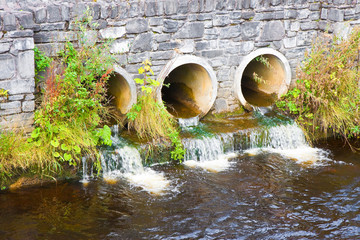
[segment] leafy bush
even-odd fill
[[[71,165],[76,165],[81,158],[84,151],[91,155],[96,154],[96,146],[100,144],[111,144],[110,137],[110,128],[106,125],[102,128],[99,127],[107,117],[107,110],[104,105],[106,92],[106,83],[112,71],[113,59],[109,54],[109,44],[96,45],[86,41],[86,32],[92,19],[89,17],[78,23],[80,27],[78,46],[75,48],[72,42],[67,42],[63,51],[59,53],[60,59],[60,64],[53,62],[49,65],[48,75],[45,80],[41,104],[35,113],[35,123],[36,127],[28,141],[38,146],[47,146],[53,158],[67,162]]]
[[[326,136],[329,133],[342,137],[346,140],[349,138],[358,136],[360,132],[359,125],[360,116],[359,107],[360,100],[359,83],[359,69],[360,29],[356,27],[347,39],[332,38],[326,35],[319,38],[314,41],[311,51],[306,53],[305,58],[298,73],[296,84],[281,100],[276,103],[278,107],[295,117],[296,121],[304,127],[314,137],[320,133]]]
[[[179,130],[177,129],[176,122],[173,116],[169,114],[162,102],[156,102],[156,88],[161,84],[156,80],[152,79],[150,76],[154,74],[151,68],[151,62],[147,60],[143,62],[144,66],[139,69],[139,74],[143,74],[145,78],[136,78],[135,80],[137,84],[141,86],[141,90],[142,94],[138,97],[137,103],[135,104],[127,115],[129,122],[128,124],[130,129],[134,129],[140,138],[151,139],[158,142],[161,139],[170,139],[175,149],[171,152],[171,157],[176,160],[182,160],[185,152],[183,148],[179,135]]]

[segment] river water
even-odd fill
[[[159,164],[151,166],[139,166],[141,157],[135,148],[123,144],[121,140],[116,140],[114,149],[103,153],[104,176],[92,178],[88,176],[84,182],[76,180],[61,183],[4,192],[0,192],[0,239],[360,239],[360,154],[352,152],[341,143],[330,141],[319,145],[315,148],[308,145],[299,129],[293,124],[276,124],[264,130],[255,127],[254,119],[241,117],[213,123],[211,127],[219,133],[198,138],[185,138],[183,141],[188,150],[184,164]],[[235,127],[247,120],[246,128],[239,129]]]

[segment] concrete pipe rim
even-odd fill
[[[129,112],[134,104],[137,102],[137,92],[135,83],[133,80],[133,79],[129,73],[117,64],[113,66],[113,72],[110,77],[108,81],[108,84],[110,84],[110,81],[114,81],[110,79],[112,79],[113,75],[119,75],[121,78],[121,80],[125,80],[125,82],[128,88],[127,91],[129,91],[130,98],[126,101],[128,102],[122,106],[121,109],[117,108],[117,109],[121,111],[122,114],[125,114]],[[109,88],[108,92],[110,90]]]
[[[270,55],[276,57],[279,61],[281,65],[285,75],[281,85],[277,92],[277,98],[279,98],[288,91],[291,81],[292,76],[291,75],[291,70],[290,65],[287,59],[283,54],[276,50],[271,48],[261,48],[252,52],[245,57],[237,68],[235,74],[234,85],[233,90],[234,88],[234,94],[245,108],[249,110],[253,109],[253,105],[248,102],[245,98],[242,89],[242,80],[244,72],[248,65],[257,57],[265,55]]]
[[[166,104],[163,100],[162,93],[162,89],[164,85],[166,78],[176,69],[183,66],[188,65],[195,65],[201,68],[207,72],[208,78],[211,82],[210,96],[205,106],[201,106],[202,108],[201,114],[192,117],[197,117],[201,118],[207,114],[213,106],[217,96],[218,83],[216,75],[213,69],[208,62],[204,59],[196,56],[190,55],[182,55],[174,58],[169,61],[162,69],[157,78],[160,83],[160,85],[156,93],[156,97],[159,102]],[[174,116],[177,118],[182,118],[178,117]],[[188,116],[184,118],[189,118]]]

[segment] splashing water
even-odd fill
[[[103,178],[109,183],[115,183],[118,179],[123,178],[129,181],[132,185],[140,187],[152,194],[159,195],[169,188],[170,184],[170,181],[166,179],[163,173],[157,172],[150,168],[142,166],[142,160],[139,151],[134,147],[126,145],[122,139],[116,136],[111,138],[113,142],[114,151],[103,151],[101,155],[101,161],[103,173]]]
[[[199,123],[199,116],[196,116],[192,118],[179,118],[178,121],[180,127],[184,129],[189,128],[187,127],[197,126]]]
[[[237,156],[234,150],[234,138],[232,133],[223,134],[217,135],[213,137],[204,137],[201,139],[184,139],[183,142],[184,148],[186,149],[186,153],[184,159],[184,164],[189,167],[193,168],[198,167],[211,172],[218,172],[223,171],[227,169],[231,166],[231,162],[228,160]]]
[[[302,129],[297,126],[298,125],[294,123],[292,124],[283,125],[272,127],[266,130],[254,130],[250,132],[249,140],[250,142],[250,149],[246,150],[245,152],[251,155],[259,154],[263,151],[277,153],[283,156],[288,158],[293,159],[300,163],[311,164],[319,164],[325,161],[329,161],[329,152],[322,149],[316,148],[311,147],[307,142]]]

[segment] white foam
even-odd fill
[[[190,160],[184,161],[184,165],[191,168],[201,168],[207,171],[216,173],[219,172],[224,171],[230,168],[232,162],[229,162],[229,159],[232,158],[236,157],[238,155],[235,153],[230,153],[228,154],[223,154],[218,156],[218,159],[213,160],[201,161]]]
[[[255,148],[244,151],[246,153],[253,156],[259,154],[263,152],[277,153],[286,158],[292,159],[293,160],[300,164],[313,165],[318,165],[320,164],[331,160],[328,156],[329,153],[322,149],[309,147],[310,146],[302,146],[302,147],[291,149],[279,149],[267,147],[263,148]]]
[[[111,155],[107,155],[107,157],[101,156],[103,175],[104,180],[109,183],[116,183],[120,179],[126,179],[131,185],[143,188],[146,191],[152,194],[159,195],[163,193],[168,190],[171,182],[165,178],[164,174],[142,165],[142,160],[140,154],[136,148],[124,145],[126,146],[117,148]]]

